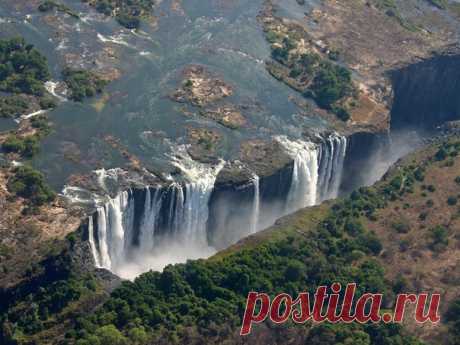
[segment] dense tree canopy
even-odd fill
[[[0,91],[31,94],[41,96],[46,92],[42,83],[50,78],[46,58],[41,54],[31,45],[26,43],[23,38],[16,37],[10,39],[0,40]]]

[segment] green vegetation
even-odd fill
[[[448,246],[449,242],[448,235],[448,231],[445,227],[441,226],[436,226],[436,227],[432,229],[430,234],[431,240],[430,248],[435,251],[441,251],[445,249]]]
[[[35,129],[36,133],[32,135],[25,136],[21,136],[15,133],[11,133],[2,144],[1,148],[4,152],[9,153],[16,153],[20,155],[25,158],[30,158],[39,152],[40,146],[39,148],[40,140],[51,132],[51,128],[48,119],[45,115],[39,115],[30,119],[30,123],[31,127]]]
[[[351,72],[346,68],[332,62],[316,53],[308,53],[299,55],[290,53],[296,46],[296,42],[286,36],[282,41],[272,46],[272,58],[290,69],[289,77],[295,79],[296,84],[303,93],[305,97],[310,97],[314,99],[320,107],[329,110],[336,114],[339,119],[346,121],[351,117],[347,108],[344,104],[345,100],[353,96],[355,91],[352,81]],[[276,40],[274,34],[271,34],[269,39]],[[338,59],[338,53],[333,53],[333,57]]]
[[[31,45],[26,43],[23,38],[15,37],[15,38],[0,40],[0,90],[7,94],[0,96],[0,117],[16,117],[28,112],[35,100],[42,109],[46,109],[55,107],[54,100],[47,93],[43,84],[50,78],[46,58],[41,54]]]
[[[42,96],[46,93],[43,83],[49,79],[50,75],[48,69],[46,58],[42,55],[31,45],[25,43],[24,39],[17,37],[12,39],[0,40],[0,91],[15,93],[24,93],[38,96]]]
[[[107,83],[106,81],[102,79],[97,75],[93,72],[84,70],[78,70],[67,68],[63,72],[64,80],[71,92],[70,98],[75,101],[83,101],[87,97],[91,97],[101,92]]]
[[[452,303],[446,315],[446,321],[449,328],[449,337],[447,340],[447,345],[456,345],[460,344],[460,299],[458,299]]]
[[[39,172],[27,165],[26,165],[15,168],[13,176],[8,180],[8,190],[13,193],[19,196],[29,200],[30,204],[35,206],[39,206],[54,200],[56,195],[52,189],[46,184],[44,176]]]
[[[51,128],[49,120],[47,116],[45,115],[39,115],[31,118],[30,121],[32,128],[35,128],[38,132],[41,137],[43,137],[51,133]]]
[[[24,114],[28,109],[28,103],[26,99],[20,95],[13,95],[9,96],[4,96],[0,97],[0,117],[6,118],[11,117],[17,117]]]
[[[443,161],[449,158],[457,157],[460,153],[460,142],[447,142],[442,145],[436,153],[434,158],[438,161]]]
[[[2,149],[7,153],[17,153],[22,156],[26,158],[30,158],[39,152],[39,144],[40,140],[39,136],[35,135],[25,137],[21,137],[15,134],[10,134],[6,139],[2,145]]]
[[[67,14],[75,18],[80,19],[79,15],[72,10],[67,6],[65,5],[52,0],[46,0],[42,2],[41,2],[39,6],[38,5],[38,10],[42,12],[47,12],[55,9],[59,11]]]
[[[90,2],[96,9],[98,11],[106,15],[115,17],[120,24],[121,25],[129,29],[137,29],[140,25],[140,20],[145,17],[150,17],[153,13],[153,8],[155,4],[155,1],[151,0],[82,0],[85,2]]]
[[[72,243],[70,239],[63,244],[62,241],[47,243],[47,253],[45,259],[40,262],[32,263],[25,280],[12,290],[0,290],[0,343],[7,345],[39,344],[34,341],[30,342],[27,336],[28,334],[37,333],[51,326],[60,323],[53,317],[63,310],[71,303],[90,295],[95,295],[98,291],[97,281],[88,273],[82,273],[73,265],[70,254]],[[54,342],[58,338],[52,338]]]
[[[404,233],[408,233],[410,230],[410,225],[408,221],[404,219],[402,219],[392,224],[392,226],[397,232],[402,234]]]
[[[457,204],[458,200],[459,199],[455,196],[449,196],[447,200],[447,204],[450,206],[455,206]]]

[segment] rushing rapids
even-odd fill
[[[264,198],[263,179],[255,174],[249,184],[251,200],[243,207],[248,210],[244,214],[237,212],[231,212],[236,203],[244,203],[243,197],[239,200],[229,200],[226,206],[230,211],[219,224],[213,223],[215,228],[210,228],[208,221],[210,214],[210,199],[213,192],[216,179],[225,162],[213,166],[195,162],[183,151],[172,159],[173,164],[182,171],[186,181],[182,183],[173,182],[168,186],[150,186],[143,189],[131,189],[120,193],[97,208],[96,212],[89,220],[89,240],[96,265],[110,270],[123,277],[130,278],[150,269],[161,269],[167,264],[210,255],[217,249],[223,248],[270,225],[278,218],[301,208],[314,205],[326,199],[338,196],[347,143],[346,138],[336,135],[331,135],[319,144],[297,140],[290,140],[285,137],[276,138],[293,160],[289,187],[280,200],[274,204]],[[102,185],[104,186],[103,178],[99,175]]]

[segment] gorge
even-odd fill
[[[347,139],[334,133],[316,144],[299,140],[293,142],[285,137],[276,138],[292,159],[291,163],[278,173],[287,177],[274,185],[277,176],[260,177],[255,175],[229,197],[227,191],[216,188],[215,183],[224,162],[214,167],[194,162],[188,157],[182,157],[182,164],[178,160],[177,165],[185,174],[188,181],[183,183],[174,182],[166,186],[147,186],[142,189],[131,189],[124,191],[97,208],[96,213],[90,217],[88,225],[88,234],[92,252],[96,266],[108,269],[121,276],[130,278],[150,269],[161,269],[168,264],[192,258],[205,257],[236,242],[240,239],[272,225],[278,218],[302,208],[315,205],[325,200],[337,197],[339,190],[347,146]]]

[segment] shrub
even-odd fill
[[[456,205],[458,201],[457,197],[453,196],[449,196],[451,197],[448,197],[447,202],[449,206],[454,206]]]
[[[341,120],[345,122],[349,120],[350,118],[350,114],[348,110],[343,107],[338,106],[334,106],[333,109],[332,108],[334,114]]]
[[[84,70],[77,70],[69,68],[65,68],[63,72],[64,80],[71,92],[70,98],[75,101],[83,101],[84,98],[93,96],[97,93],[101,93],[107,82],[103,80],[93,72]]]
[[[393,229],[394,229],[399,233],[408,233],[410,230],[410,226],[408,221],[406,220],[401,220],[392,224]]]
[[[46,12],[51,10],[54,9],[55,5],[54,1],[46,0],[47,1],[43,1],[38,7],[38,10],[42,12]]]
[[[359,237],[359,241],[363,247],[367,248],[367,252],[372,254],[377,255],[382,251],[383,247],[380,241],[374,232],[370,232],[365,234],[364,234]]]
[[[5,97],[0,97],[0,117],[8,118],[13,117],[17,117],[23,114],[27,111],[28,107],[28,103],[24,98],[19,95],[13,95]]]
[[[438,251],[442,250],[443,249],[449,244],[448,235],[448,230],[444,227],[439,225],[432,229],[431,228],[430,236],[432,241],[430,245],[431,249]]]
[[[54,192],[46,183],[43,175],[29,166],[25,165],[26,166],[21,166],[15,169],[14,174],[8,182],[8,187],[9,191],[29,200],[31,204],[39,206],[54,200],[56,196]]]
[[[155,1],[153,0],[95,0],[90,3],[95,6],[96,10],[108,16],[115,16],[119,24],[129,29],[135,29],[139,27],[141,18],[152,14]]]
[[[34,116],[30,121],[31,123],[31,126],[39,131],[40,135],[41,136],[49,134],[51,130],[50,124],[46,115],[42,115],[38,116]]]
[[[414,172],[414,176],[416,180],[421,182],[422,181],[425,179],[425,173],[423,169],[419,167],[417,168],[416,168]]]
[[[3,150],[8,153],[12,152],[17,153],[25,157],[30,158],[39,152],[39,141],[40,139],[38,135],[29,136],[24,138],[19,137],[15,135],[9,135],[5,141],[2,145]]]
[[[10,153],[12,152],[17,153],[22,153],[25,149],[25,145],[24,140],[20,138],[15,135],[11,135],[6,138],[2,145],[2,148],[5,152]]]
[[[348,219],[345,224],[345,231],[351,235],[354,236],[364,233],[365,230],[364,227],[360,221],[356,219]]]
[[[410,242],[406,239],[404,239],[400,241],[399,245],[400,251],[404,252],[408,250],[410,246]]]
[[[438,161],[441,161],[447,158],[448,153],[445,147],[441,147],[437,152],[435,155],[435,159]]]
[[[421,214],[420,212],[419,219],[419,220],[424,221],[426,220],[428,216],[428,212],[422,212]]]
[[[286,60],[287,60],[289,56],[289,52],[286,48],[282,47],[276,47],[272,49],[272,53],[271,54],[273,59],[277,61],[282,63]]]
[[[45,96],[40,99],[40,107],[43,109],[51,109],[56,107],[56,102],[52,97],[48,96]]]

